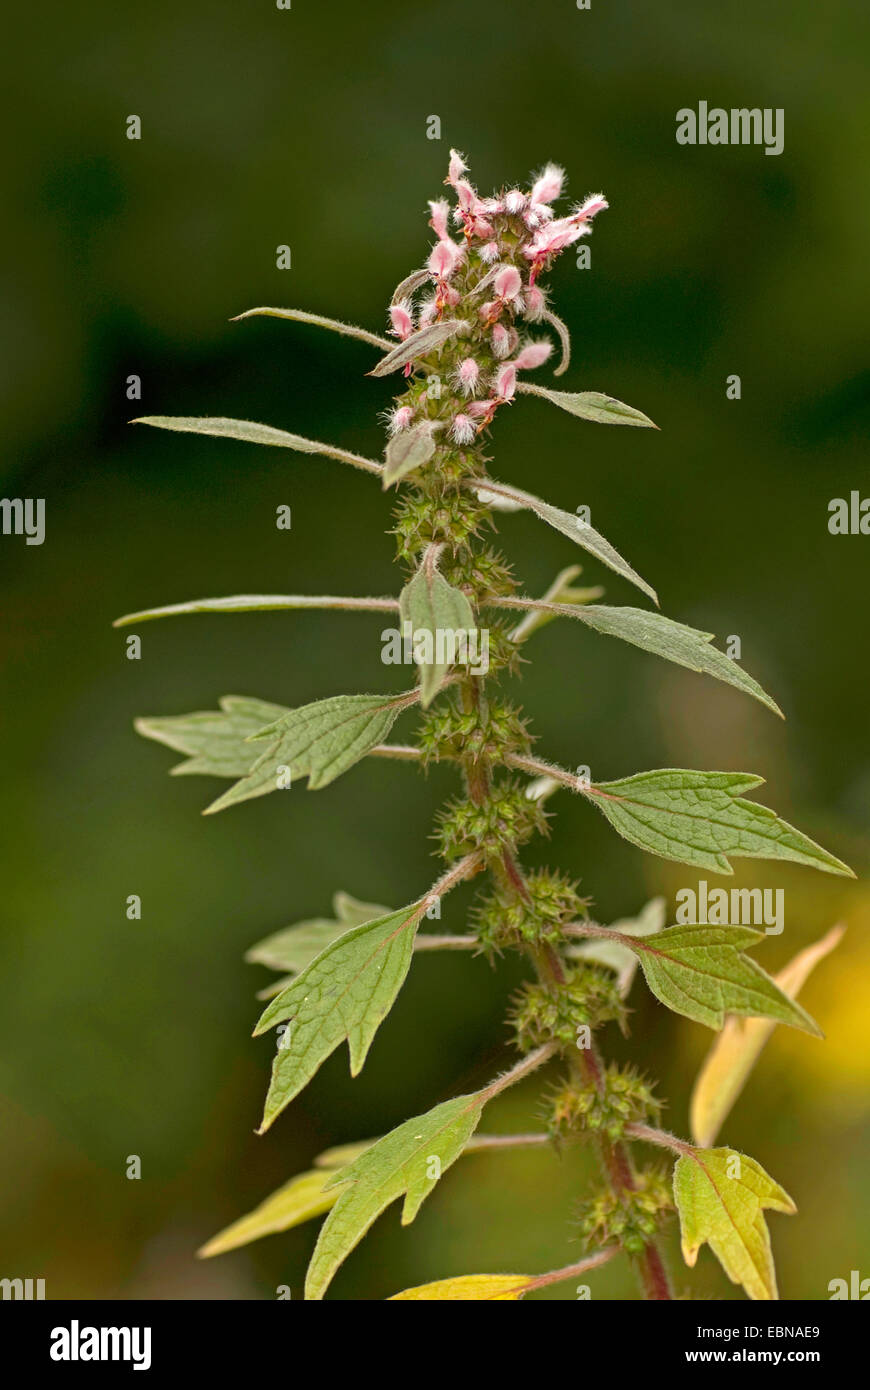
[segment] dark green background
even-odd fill
[[[345,691],[399,687],[379,661],[379,619],[327,614],[189,618],[142,627],[143,659],[129,662],[113,617],[144,605],[239,592],[388,592],[395,586],[387,504],[374,480],[325,460],[127,427],[133,413],[223,414],[259,419],[377,456],[392,383],[368,380],[370,349],[297,324],[226,321],[255,303],[291,304],[380,328],[392,286],[427,254],[426,198],[438,196],[451,143],[466,152],[481,190],[522,180],[549,158],[566,165],[574,196],[603,188],[612,205],[597,221],[589,272],[566,253],[551,281],[575,340],[568,387],[603,389],[652,414],[662,433],[592,427],[525,399],[500,416],[493,438],[496,473],[569,509],[588,503],[595,523],[658,589],[667,614],[742,641],[744,662],[787,710],[786,725],[736,692],[576,627],[552,626],[534,640],[523,688],[543,753],[604,778],[662,765],[750,769],[767,777],[769,802],[862,873],[868,861],[867,538],[828,535],[827,501],[869,484],[867,465],[867,7],[810,0],[594,2],[400,4],[197,0],[180,5],[35,7],[7,37],[5,203],[4,495],[46,498],[46,544],[0,537],[4,634],[1,1075],[4,1122],[0,1275],[47,1278],[48,1296],[268,1298],[284,1282],[298,1298],[313,1225],[206,1264],[193,1261],[195,1247],[334,1142],[369,1136],[489,1077],[507,1058],[501,1021],[518,970],[465,959],[419,959],[362,1075],[351,1083],[343,1048],[265,1139],[255,1139],[272,1043],[249,1038],[263,973],[240,960],[247,945],[295,918],[322,914],[339,886],[365,899],[401,905],[432,881],[431,818],[453,777],[371,762],[316,796],[300,790],[202,820],[217,783],[166,777],[171,755],[134,737],[132,717],[208,708],[225,692],[294,704]],[[773,970],[839,918],[850,930],[803,996],[829,1035],[826,1044],[780,1030],[722,1136],[759,1159],[798,1201],[799,1216],[771,1218],[783,1297],[827,1298],[828,1280],[870,1270],[866,1105],[870,1049],[866,1004],[870,902],[862,884],[744,862],[734,882],[785,888],[788,927],[757,954]],[[406,1232],[391,1209],[335,1280],[334,1297],[373,1298],[449,1273],[545,1269],[580,1257],[574,1222],[590,1173],[584,1152],[463,1159]],[[586,805],[566,797],[538,859],[578,874],[605,922],[698,878],[625,845]],[[661,1078],[668,1123],[684,1134],[691,1081],[711,1035],[655,1006],[636,983],[632,1042],[605,1041]],[[785,150],[677,146],[674,113],[703,99],[713,105],[785,108]],[[503,519],[500,541],[532,594],[578,556],[561,536],[524,515]],[[690,1276],[670,1233],[676,1284],[701,1296],[739,1297],[706,1250]],[[538,1109],[535,1086],[494,1108],[487,1127],[530,1126]],[[591,1277],[595,1297],[634,1296],[631,1274],[621,1261]],[[583,575],[623,603],[636,595],[590,561]],[[128,373],[143,378],[142,405],[125,400]],[[727,374],[742,376],[743,400],[725,401]],[[142,895],[142,922],[125,919],[127,894]],[[274,528],[277,505],[292,505],[292,532]],[[464,899],[457,896],[444,925],[462,930]],[[124,1178],[128,1154],[142,1156],[142,1181]],[[124,138],[128,114],[142,117],[141,142]],[[274,268],[280,243],[292,246],[293,270]],[[426,116],[438,113],[444,138],[426,140]]]

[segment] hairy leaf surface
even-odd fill
[[[743,1286],[751,1300],[774,1300],[778,1298],[775,1271],[768,1230],[763,1213],[766,1208],[792,1215],[797,1210],[792,1200],[755,1160],[726,1148],[695,1150],[693,1156],[681,1155],[674,1168],[674,1195],[681,1223],[683,1257],[689,1266],[694,1266],[700,1246],[707,1241],[731,1281]]]
[[[485,492],[506,498],[535,513],[538,517],[583,548],[617,573],[640,589],[658,603],[656,592],[626,561],[604,536],[577,515],[566,512],[518,488],[488,479],[484,483]]]
[[[808,1014],[782,991],[773,980],[755,961],[743,954],[743,948],[756,944],[762,939],[762,934],[741,926],[673,926],[647,939],[626,937],[627,944],[637,953],[650,990],[669,1008],[713,1029],[722,1029],[726,1014],[768,1018],[819,1035],[820,1031]]]
[[[434,563],[425,559],[418,572],[401,593],[399,601],[400,621],[411,625],[412,638],[418,633],[429,634],[429,643],[432,660],[420,662],[421,680],[421,705],[426,708],[437,693],[451,665],[450,660],[438,660],[438,635],[442,634],[442,643],[447,634],[470,633],[475,629],[475,620],[471,605],[465,594],[450,585],[438,571]],[[449,655],[445,646],[441,656]]]
[[[262,964],[276,970],[297,974],[314,960],[327,945],[351,928],[387,915],[391,909],[380,905],[361,902],[345,892],[339,891],[333,897],[334,918],[306,920],[285,928],[268,936],[250,948],[245,955],[246,962]]]
[[[268,746],[253,764],[248,775],[229,789],[206,809],[209,814],[229,806],[270,792],[279,786],[279,768],[289,768],[291,781],[307,775],[309,789],[318,789],[327,785],[355,764],[385,738],[402,708],[416,700],[416,694],[395,696],[377,695],[338,696],[315,702],[290,711],[258,733],[250,746],[255,755],[262,740]]]
[[[664,858],[725,874],[733,873],[728,856],[787,860],[817,868],[827,872],[854,877],[851,869],[779,817],[770,808],[740,799],[742,794],[763,784],[763,779],[752,774],[662,768],[606,783],[591,784],[585,791],[622,836],[643,849]]]
[[[138,718],[134,725],[138,733],[159,742],[188,757],[172,769],[172,774],[203,774],[224,777],[240,777],[249,772],[259,756],[256,746],[247,741],[253,735],[273,723],[287,712],[285,707],[251,697],[225,696],[219,702],[221,710],[200,712],[177,716]]]
[[[522,382],[517,388],[522,392],[538,396],[577,417],[598,423],[635,426],[657,429],[653,421],[641,411],[629,406],[606,394],[598,392],[567,392],[554,390],[528,382]]]
[[[479,1122],[484,1102],[483,1093],[472,1093],[444,1102],[425,1114],[409,1120],[377,1142],[348,1167],[333,1176],[339,1187],[339,1199],[322,1228],[306,1276],[305,1297],[314,1300],[322,1298],[337,1269],[388,1205],[403,1195],[402,1225],[409,1224],[443,1172],[459,1157]]]
[[[256,1035],[284,1022],[289,1022],[275,1057],[260,1132],[264,1132],[316,1072],[320,1065],[345,1039],[349,1046],[351,1075],[358,1075],[379,1025],[384,1020],[407,974],[412,956],[415,934],[426,905],[424,900],[344,932],[299,974],[296,980],[266,1007],[255,1029]]]

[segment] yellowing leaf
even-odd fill
[[[324,1190],[334,1177],[334,1172],[327,1169],[319,1169],[298,1175],[279,1188],[252,1211],[230,1225],[206,1243],[197,1253],[200,1258],[207,1258],[233,1250],[268,1235],[285,1231],[330,1210],[338,1199],[339,1189]]]
[[[722,1125],[738,1097],[763,1048],[774,1029],[776,1022],[766,1019],[729,1017],[707,1055],[696,1080],[690,1107],[690,1126],[693,1139],[699,1145],[708,1146],[714,1143]],[[784,994],[794,1000],[817,963],[834,949],[843,935],[844,927],[836,926],[815,943],[798,953],[780,973],[773,977],[775,983]]]
[[[467,1275],[433,1282],[409,1288],[391,1297],[388,1301],[444,1300],[461,1301],[517,1301],[522,1297],[530,1281],[531,1275]]]
[[[742,1286],[752,1300],[776,1300],[778,1296],[770,1239],[763,1213],[765,1208],[792,1215],[797,1209],[788,1194],[778,1186],[755,1160],[726,1148],[693,1150],[691,1154],[681,1155],[674,1168],[674,1196],[680,1219],[683,1256],[688,1266],[694,1266],[700,1246],[707,1241],[731,1281]]]

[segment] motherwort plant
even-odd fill
[[[654,591],[590,523],[492,475],[486,450],[492,424],[519,395],[532,394],[587,422],[654,428],[647,416],[600,392],[559,392],[527,380],[558,351],[557,376],[569,367],[569,334],[550,306],[542,279],[560,252],[585,236],[608,203],[597,193],[559,217],[563,172],[550,164],[525,188],[479,197],[460,154],[452,152],[446,183],[454,197],[430,203],[435,242],[427,263],[400,283],[389,307],[391,339],[298,310],[259,308],[248,312],[313,323],[361,339],[384,353],[369,375],[397,375],[403,387],[390,412],[384,460],[378,461],[260,424],[221,418],[148,418],[140,423],[322,454],[366,471],[398,493],[393,522],[404,581],[397,597],[250,596],[203,600],[132,614],[120,623],[179,613],[321,608],[386,614],[417,665],[414,688],[382,693],[342,693],[296,708],[228,695],[213,712],[139,720],[138,731],[187,755],[177,771],[229,778],[231,786],[206,809],[216,812],[308,777],[308,789],[323,788],[367,756],[454,765],[458,792],[437,816],[437,843],[444,870],[414,902],[394,910],[335,894],[333,918],[297,924],[260,942],[249,955],[281,973],[255,1031],[278,1029],[278,1043],[260,1131],[265,1131],[343,1041],[356,1075],[419,950],[441,949],[523,953],[530,975],[514,1000],[510,1020],[519,1061],[480,1090],[455,1096],[375,1141],[331,1150],[204,1248],[207,1256],[326,1213],[307,1274],[306,1298],[322,1299],[337,1269],[388,1204],[403,1197],[403,1223],[410,1222],[445,1170],[469,1150],[557,1142],[585,1134],[600,1155],[600,1182],[582,1208],[583,1260],[542,1274],[459,1274],[394,1296],[407,1299],[514,1299],[623,1255],[634,1263],[646,1298],[672,1297],[658,1234],[675,1204],[688,1265],[707,1241],[731,1279],[757,1300],[778,1296],[764,1209],[793,1212],[793,1202],[754,1159],[711,1143],[763,1039],[748,1030],[783,1023],[817,1034],[819,1030],[793,997],[812,963],[805,952],[778,984],[744,953],[760,936],[744,926],[665,925],[660,902],[610,929],[591,920],[571,873],[527,870],[522,847],[545,829],[547,799],[564,786],[589,801],[625,839],[649,853],[715,873],[731,874],[730,856],[789,860],[839,875],[851,870],[769,809],[745,797],[762,779],[743,773],[662,768],[600,783],[536,758],[523,715],[499,688],[538,626],[562,617],[728,683],[780,713],[770,696],[705,634],[645,608],[602,606],[597,591],[574,588],[577,566],[562,571],[543,598],[525,597],[503,557],[489,544],[493,512],[530,511],[658,603]],[[648,987],[663,1005],[724,1034],[728,1058],[715,1045],[693,1101],[693,1144],[657,1128],[658,1100],[638,1071],[604,1061],[597,1041],[605,1023],[625,1024],[626,998],[638,961]],[[518,1136],[478,1134],[484,1109],[501,1091],[545,1065],[554,1078],[544,1096],[548,1127]],[[420,928],[451,888],[470,880],[479,887],[465,934],[439,936]],[[412,710],[422,715],[412,743],[388,742],[395,721]],[[672,1175],[660,1165],[675,1155]]]

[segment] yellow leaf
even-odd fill
[[[271,1234],[284,1231],[330,1210],[340,1195],[340,1188],[323,1190],[335,1177],[334,1169],[323,1168],[298,1175],[278,1189],[256,1208],[229,1226],[205,1244],[197,1253],[200,1258],[206,1258],[229,1251]]]
[[[688,1266],[694,1266],[701,1245],[707,1241],[731,1281],[742,1285],[752,1300],[776,1300],[778,1295],[769,1235],[763,1213],[765,1207],[792,1215],[797,1209],[788,1194],[778,1186],[755,1160],[726,1148],[698,1149],[679,1157],[674,1170],[674,1195],[680,1218],[683,1256]]]
[[[771,1019],[729,1016],[707,1055],[696,1080],[690,1106],[690,1126],[693,1141],[704,1148],[713,1144],[726,1118],[742,1090],[755,1063],[776,1025]],[[843,926],[836,926],[818,941],[798,953],[773,980],[790,999],[795,998],[818,962],[835,948],[844,933]]]
[[[523,1295],[532,1281],[529,1275],[466,1275],[434,1282],[410,1288],[392,1296],[388,1301],[437,1300],[474,1301],[482,1300],[493,1301],[518,1301]]]

